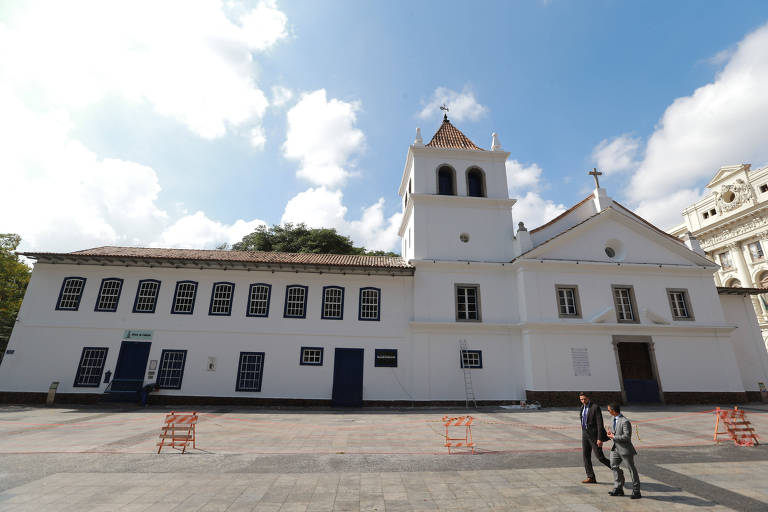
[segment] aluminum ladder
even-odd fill
[[[459,347],[460,365],[463,370],[465,389],[465,405],[468,409],[471,400],[475,409],[477,406],[472,384],[471,373],[471,368],[464,364],[464,354],[468,349],[468,345],[466,339],[461,339],[459,342]]]

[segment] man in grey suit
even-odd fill
[[[607,431],[607,436],[614,441],[610,456],[610,463],[614,476],[615,488],[608,493],[612,496],[624,496],[623,488],[624,480],[623,473],[619,466],[623,460],[629,469],[633,488],[631,499],[641,499],[639,475],[634,463],[634,457],[637,453],[631,441],[632,429],[630,421],[621,414],[621,406],[617,403],[608,404],[608,411],[613,417],[613,424],[611,429]]]

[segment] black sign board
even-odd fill
[[[397,349],[375,349],[375,367],[397,367]]]

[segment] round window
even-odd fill
[[[470,238],[469,234],[465,233],[461,233],[459,237],[460,241],[464,243],[468,243],[470,239]]]
[[[728,191],[723,194],[723,201],[727,203],[731,203],[735,198],[735,193],[732,191]]]
[[[605,254],[610,258],[614,258],[616,254],[614,249],[612,247],[608,246],[606,247],[605,248]]]

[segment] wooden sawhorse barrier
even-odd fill
[[[445,416],[442,418],[445,428],[445,445],[448,449],[448,453],[451,454],[451,448],[470,448],[472,453],[475,454],[475,446],[472,439],[471,426],[474,418],[471,416],[451,417]],[[463,437],[451,437],[449,429],[453,428],[454,430],[457,428],[463,428]]]
[[[158,447],[158,455],[164,446],[168,446],[177,449],[181,449],[183,454],[190,442],[196,450],[195,428],[198,418],[198,412],[175,412],[173,411],[166,415],[160,436],[160,442],[157,443]]]
[[[723,435],[728,435],[734,442],[738,446],[754,446],[759,444],[758,438],[751,424],[746,418],[744,412],[736,406],[733,410],[724,410],[719,407],[715,409],[716,419],[716,423],[714,437],[714,442],[719,442],[718,436]],[[720,432],[719,427],[722,420],[725,431]]]

